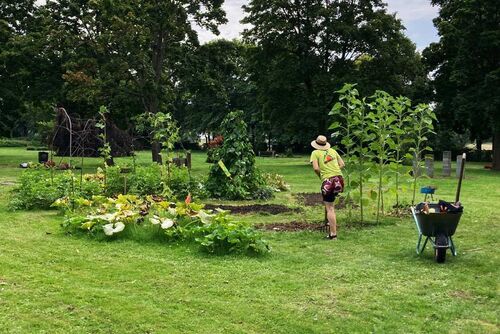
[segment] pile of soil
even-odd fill
[[[312,223],[301,221],[293,221],[286,223],[273,223],[257,225],[256,226],[258,229],[271,231],[284,232],[310,231],[321,231],[325,225],[323,223],[311,222]]]
[[[291,208],[283,205],[269,204],[259,204],[238,206],[234,205],[220,205],[206,204],[205,209],[213,210],[219,208],[223,210],[227,210],[231,212],[231,214],[237,214],[260,213],[277,214],[291,212],[299,212],[302,210],[299,208]]]
[[[322,196],[320,193],[297,193],[295,195],[298,202],[305,206],[319,206],[323,205],[323,201]],[[339,198],[335,205],[336,210],[337,209],[342,209],[346,207],[346,204],[344,198]],[[357,205],[353,203],[353,208],[357,207]]]

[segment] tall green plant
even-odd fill
[[[393,159],[393,167],[395,175],[395,188],[394,188],[396,199],[396,210],[399,210],[400,204],[399,198],[400,192],[400,177],[404,174],[402,163],[404,156],[405,149],[411,142],[410,134],[412,133],[411,102],[407,97],[400,96],[394,100],[392,106],[393,112],[396,118],[393,137],[395,145],[395,151]]]
[[[150,131],[151,135],[151,144],[160,143],[162,152],[160,152],[160,159],[157,159],[162,165],[166,167],[166,174],[162,167],[161,177],[163,180],[164,189],[163,194],[168,197],[172,195],[168,184],[170,183],[173,158],[173,153],[175,145],[180,139],[179,133],[180,129],[172,115],[169,113],[157,112],[159,113],[146,113],[140,116],[137,120],[137,129],[141,132]]]
[[[369,129],[366,119],[366,104],[365,100],[359,98],[359,93],[354,84],[347,84],[337,93],[340,93],[339,102],[334,105],[330,114],[341,121],[334,122],[330,127],[330,129],[342,131],[342,138],[341,142],[346,148],[346,158],[348,162],[345,169],[348,188],[347,199],[353,198],[359,203],[360,209],[360,221],[364,222],[364,207],[368,199],[364,199],[365,183],[370,177],[370,165],[371,153],[367,144],[373,140],[373,134],[368,131]],[[352,210],[352,205],[348,201],[347,206]],[[353,192],[357,187],[358,193]]]
[[[272,196],[272,191],[265,186],[265,183],[255,166],[255,154],[249,139],[247,130],[247,126],[243,119],[243,112],[239,111],[234,111],[227,114],[221,125],[221,133],[224,139],[222,146],[218,148],[217,155],[220,160],[212,165],[206,185],[206,189],[212,197],[231,199],[243,199],[261,197],[268,197]]]
[[[107,171],[108,163],[112,158],[110,145],[107,139],[106,121],[106,117],[109,112],[106,106],[100,106],[98,113],[99,113],[99,119],[95,126],[101,130],[98,136],[102,143],[102,145],[99,149],[99,154],[103,160],[104,172],[104,187],[108,186],[107,185]]]
[[[389,94],[383,91],[376,91],[369,104],[371,110],[368,114],[368,118],[370,121],[370,131],[375,135],[375,140],[371,142],[369,146],[376,158],[378,163],[377,208],[377,212],[376,221],[379,222],[380,213],[384,214],[383,189],[384,178],[386,163],[388,162],[396,147],[395,143],[392,137],[395,131],[396,125],[396,118],[392,112],[393,97]]]
[[[437,120],[435,113],[428,104],[420,104],[411,112],[412,122],[412,135],[413,133],[410,150],[410,153],[406,154],[409,159],[415,159],[415,162],[413,172],[413,189],[412,204],[415,204],[417,181],[420,177],[419,169],[420,169],[422,162],[421,157],[424,151],[432,151],[432,148],[426,145],[429,135],[435,134],[434,130],[433,121]]]

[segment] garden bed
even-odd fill
[[[231,214],[240,214],[259,213],[276,214],[292,212],[298,212],[303,211],[299,208],[291,208],[284,205],[270,204],[259,204],[238,206],[234,205],[220,205],[208,204],[203,208],[207,209],[212,210],[219,208],[223,210],[227,210],[231,212]]]
[[[295,194],[295,196],[300,205],[309,206],[318,206],[323,205],[323,201],[322,196],[319,192],[317,193],[299,193]],[[346,204],[344,198],[339,198],[335,203],[335,208],[338,209],[342,209],[346,207]],[[352,204],[354,209],[355,208],[359,206],[355,204],[354,204]]]
[[[256,225],[256,228],[262,230],[282,232],[287,232],[310,231],[319,231],[323,228],[324,224],[322,223],[315,222],[295,221],[284,223],[272,223],[266,224]]]

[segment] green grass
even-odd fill
[[[500,202],[500,174],[483,170],[481,164],[468,164],[462,192],[465,211],[454,239],[459,253],[455,259],[448,254],[445,265],[436,264],[429,248],[419,257],[414,250],[417,235],[412,218],[385,218],[380,225],[362,229],[345,228],[345,212],[339,211],[339,240],[334,242],[323,240],[321,234],[312,232],[288,233],[265,232],[274,251],[266,257],[207,256],[188,245],[145,243],[128,240],[101,242],[63,235],[58,226],[62,218],[52,211],[10,212],[6,208],[12,186],[20,172],[18,162],[36,160],[36,152],[13,148],[0,148],[0,333],[335,333],[499,333],[498,268],[500,264],[497,249]],[[261,170],[283,174],[292,187],[292,192],[317,192],[319,185],[304,155],[296,158],[256,158]],[[322,208],[318,207],[292,214],[243,216],[243,220],[258,223],[322,219]],[[454,178],[439,178],[421,183],[438,185],[439,198],[453,199],[456,183]],[[206,175],[209,167],[201,153],[196,153],[193,160],[194,174]],[[298,206],[291,193],[282,193],[270,202]],[[86,159],[89,172],[99,165],[99,159]],[[148,152],[140,152],[139,163],[147,163],[150,157]],[[368,219],[375,220],[371,212]]]

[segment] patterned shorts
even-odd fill
[[[338,194],[343,191],[344,187],[344,181],[342,176],[334,176],[324,181],[323,182],[321,186],[321,192],[323,197],[323,201],[326,202],[334,202],[335,199]]]

